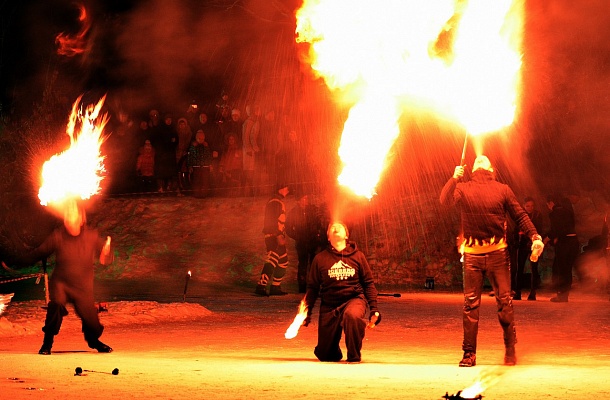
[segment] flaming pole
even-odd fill
[[[191,275],[191,271],[189,270],[186,275],[185,282],[185,284],[183,294],[183,302],[187,301],[186,300],[186,297],[188,285]]]
[[[460,164],[461,166],[465,166],[465,158],[466,154],[467,144],[468,133],[466,133],[464,141]]]

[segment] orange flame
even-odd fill
[[[305,58],[317,76],[323,78],[329,88],[337,94],[337,100],[352,107],[344,127],[339,153],[344,166],[338,182],[349,187],[357,194],[371,198],[375,193],[375,187],[387,164],[387,154],[399,133],[398,120],[404,112],[433,112],[440,117],[452,121],[473,135],[497,131],[510,125],[515,117],[520,79],[523,0],[440,0],[430,1],[408,0],[388,0],[381,3],[364,0],[305,0],[297,12],[296,41],[309,44]]]
[[[493,369],[488,371],[481,375],[479,379],[473,384],[459,393],[462,398],[476,398],[476,396],[482,393],[487,389],[497,383],[505,372],[499,369]]]
[[[79,5],[80,14],[78,18],[81,24],[81,28],[77,34],[71,35],[64,32],[60,33],[56,36],[55,42],[58,46],[57,54],[72,57],[78,54],[84,53],[86,50],[86,35],[91,27],[91,23],[89,19],[85,8],[83,5]]]
[[[300,301],[298,312],[293,321],[285,333],[285,339],[291,339],[297,336],[299,330],[306,318],[308,309],[304,299]]]
[[[67,201],[76,199],[85,200],[100,192],[100,186],[105,170],[103,162],[104,158],[101,154],[100,147],[104,140],[103,131],[108,119],[107,114],[99,115],[105,99],[105,95],[96,105],[88,105],[84,112],[79,106],[82,96],[80,96],[73,105],[66,131],[70,138],[70,147],[62,153],[54,155],[42,165],[42,182],[38,195],[41,204],[45,206],[50,205],[59,210],[63,209]],[[76,125],[80,125],[80,132],[75,136]]]

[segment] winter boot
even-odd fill
[[[109,353],[113,351],[113,349],[109,346],[98,340],[97,339],[95,342],[91,342],[88,344],[90,348],[94,349],[101,353]]]
[[[511,366],[512,366],[516,365],[517,361],[516,355],[515,348],[514,346],[507,346],[505,350],[504,365]]]
[[[283,291],[279,285],[272,285],[270,289],[269,295],[272,296],[280,296],[287,295],[288,293]]]
[[[459,363],[460,368],[461,367],[472,367],[476,365],[476,353],[472,352],[464,352],[463,358],[462,359]]]
[[[43,341],[43,343],[38,353],[38,354],[43,355],[50,355],[51,353],[52,346],[54,341],[54,335],[45,334]]]
[[[266,290],[266,286],[262,285],[257,285],[256,289],[255,290],[255,294],[261,296],[266,296],[268,295]]]

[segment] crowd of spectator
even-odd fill
[[[308,146],[304,137],[299,134],[291,117],[286,113],[278,113],[282,117],[276,118],[276,110],[263,110],[260,105],[247,105],[243,111],[231,103],[227,94],[223,94],[220,100],[210,107],[203,107],[193,101],[183,113],[167,112],[151,107],[146,114],[138,118],[125,109],[118,110],[111,118],[112,123],[107,128],[109,136],[104,145],[109,192],[113,194],[162,193],[180,196],[189,195],[204,197],[221,195],[238,196],[254,196],[268,193],[278,182],[288,184],[295,188],[304,182]]]

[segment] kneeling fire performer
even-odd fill
[[[444,186],[440,196],[440,202],[445,205],[455,204],[460,208],[462,229],[464,241],[460,246],[463,250],[464,286],[463,329],[463,357],[459,364],[460,367],[471,367],[476,365],[477,340],[480,304],[484,278],[488,277],[495,294],[499,321],[503,329],[505,350],[504,365],[515,365],[517,360],[515,351],[516,337],[511,292],[510,258],[508,253],[506,239],[507,213],[518,225],[519,229],[532,239],[532,256],[537,257],[544,247],[539,234],[525,211],[521,206],[509,186],[496,181],[490,161],[486,156],[480,155],[475,159],[470,182],[457,183],[464,176],[464,166],[456,166],[454,174]]]
[[[343,332],[345,335],[345,342],[347,349],[347,362],[356,363],[361,362],[361,350],[367,324],[366,315],[369,310],[369,327],[374,327],[382,320],[377,305],[377,292],[370,267],[364,254],[358,250],[356,244],[348,240],[348,229],[343,222],[332,222],[328,228],[329,246],[314,257],[307,279],[307,289],[305,297],[307,308],[307,316],[302,326],[308,326],[318,295],[321,299],[319,315],[318,340],[314,353],[321,362],[337,362],[344,358],[339,345]]]
[[[97,230],[86,227],[86,216],[84,208],[72,200],[64,212],[64,224],[59,228],[55,229],[49,237],[37,248],[32,252],[30,258],[35,261],[55,253],[56,265],[50,278],[49,285],[50,299],[47,309],[45,324],[42,329],[45,334],[39,354],[46,355],[51,354],[54,336],[58,334],[64,317],[68,314],[66,307],[67,302],[73,303],[75,311],[82,321],[82,331],[89,347],[101,353],[110,353],[113,349],[99,340],[104,328],[99,319],[98,310],[95,306],[93,287],[94,281],[94,274],[93,263],[95,258],[99,256],[100,263],[105,265],[112,262],[113,256],[110,247],[110,236],[105,240],[98,234]]]

